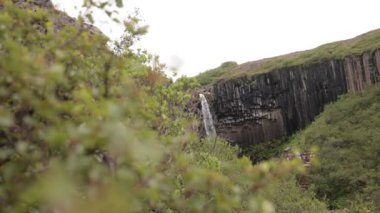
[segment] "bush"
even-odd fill
[[[312,189],[304,189],[299,186],[294,175],[283,179],[275,183],[269,187],[263,190],[262,196],[269,200],[271,200],[276,208],[277,212],[286,212],[290,213],[297,212],[328,212],[325,204],[317,199]]]
[[[256,199],[257,191],[287,173],[298,171],[298,162],[267,162],[253,167],[247,158],[237,158],[235,149],[217,139],[210,150],[210,141],[201,143],[194,129],[194,116],[186,110],[186,104],[190,97],[188,93],[197,83],[193,80],[184,78],[174,84],[166,78],[156,58],[143,51],[135,52],[129,46],[146,31],[139,26],[137,18],[131,17],[126,22],[126,37],[115,46],[121,51],[112,52],[104,45],[108,40],[103,36],[80,29],[84,23],[79,20],[78,24],[62,26],[57,30],[55,21],[65,15],[50,9],[32,8],[27,4],[18,8],[10,0],[1,2],[0,26],[0,131],[0,212],[7,212],[226,212],[272,212],[271,204],[267,201]],[[88,7],[94,6],[92,1],[85,1]],[[101,8],[108,6],[101,4],[95,6]]]
[[[266,142],[251,145],[248,147],[244,147],[242,150],[241,154],[249,157],[253,163],[258,163],[262,161],[277,157],[283,152],[285,147],[288,143],[288,139],[287,138],[283,138],[281,139],[269,141],[264,141]]]

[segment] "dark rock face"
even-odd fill
[[[338,96],[349,91],[358,92],[363,90],[367,87],[380,81],[380,49],[372,53],[365,53],[359,56],[352,56],[339,60],[329,60],[314,64],[283,68],[266,73],[248,77],[217,82],[213,88],[213,102],[212,106],[215,116],[215,121],[218,135],[224,137],[232,142],[244,147],[262,142],[279,138],[290,135],[310,124],[317,115],[322,112],[325,105],[336,100]]]

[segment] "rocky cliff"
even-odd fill
[[[244,76],[232,79],[216,82],[211,90],[212,94],[212,106],[218,135],[242,146],[246,146],[291,135],[311,123],[316,116],[321,112],[326,104],[336,100],[338,96],[349,91],[358,92],[362,91],[367,87],[380,81],[380,49],[358,55],[346,57],[342,59],[323,60],[317,63],[279,68],[266,73],[249,76]]]

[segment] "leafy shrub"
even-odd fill
[[[287,212],[291,213],[296,212],[328,212],[325,204],[317,199],[312,189],[304,189],[299,186],[294,175],[284,178],[271,185],[267,188],[262,191],[261,195],[267,199],[272,201],[276,208],[277,212]]]
[[[82,29],[83,18],[73,25],[61,26],[57,30],[55,21],[65,15],[51,9],[31,8],[26,4],[22,7],[15,6],[10,0],[1,2],[0,25],[0,155],[0,212],[218,212],[272,212],[273,208],[268,201],[257,198],[257,191],[285,174],[298,171],[299,162],[266,162],[254,167],[247,158],[236,158],[236,149],[217,139],[210,150],[210,141],[201,142],[194,130],[195,116],[186,110],[186,103],[190,98],[188,91],[198,84],[195,80],[185,78],[175,83],[167,79],[157,58],[143,51],[133,51],[130,47],[145,31],[136,18],[132,17],[126,21],[126,36],[115,46],[117,55],[105,46],[108,40],[103,36]],[[105,8],[106,4],[96,4],[92,1],[86,1],[86,7]],[[115,1],[120,6],[123,1]]]

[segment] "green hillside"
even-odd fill
[[[229,67],[225,70],[222,66],[218,68],[206,71],[195,77],[200,80],[202,85],[207,85],[222,79],[227,79],[236,78],[243,75],[248,75],[248,76],[271,71],[276,69],[304,64],[310,64],[329,59],[340,59],[346,56],[360,54],[366,51],[373,51],[380,47],[380,30],[374,30],[351,39],[325,44],[313,49],[279,56],[245,63],[235,66]]]
[[[379,212],[380,208],[380,108],[380,85],[360,94],[349,94],[342,97],[337,102],[326,107],[325,111],[320,115],[318,119],[302,132],[296,135],[292,141],[292,145],[307,150],[314,146],[320,148],[315,156],[319,161],[319,166],[315,167],[311,170],[310,176],[315,187],[315,191],[320,200],[325,198],[330,208],[352,208],[357,209],[357,212],[365,212],[364,208],[372,208],[372,212]]]

